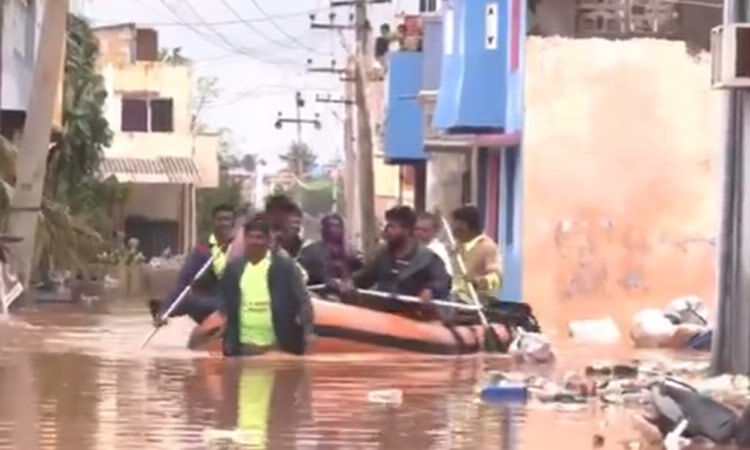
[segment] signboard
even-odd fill
[[[488,50],[496,50],[498,47],[498,29],[499,25],[498,12],[498,3],[487,3],[485,10],[485,48]]]
[[[447,9],[444,14],[443,21],[443,46],[445,55],[453,55],[454,33],[454,13],[452,9]]]

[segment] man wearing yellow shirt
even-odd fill
[[[225,356],[245,356],[261,354],[271,350],[277,350],[299,355],[305,353],[307,341],[313,327],[313,315],[312,306],[299,269],[292,259],[271,250],[271,233],[269,224],[263,215],[257,215],[245,224],[243,234],[246,253],[241,257],[228,263],[221,281],[219,290],[226,322],[226,331],[224,335],[223,349]]]
[[[468,205],[456,209],[452,215],[452,230],[455,238],[460,246],[460,251],[466,266],[466,279],[459,279],[454,285],[458,293],[464,296],[468,295],[467,281],[473,284],[481,301],[488,301],[500,287],[502,282],[502,262],[499,250],[495,242],[489,237],[482,233],[482,228],[479,210],[474,206]]]

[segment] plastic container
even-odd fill
[[[528,399],[528,389],[525,383],[515,381],[505,380],[501,380],[484,387],[481,391],[481,399],[488,403],[525,403]]]

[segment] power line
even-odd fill
[[[280,20],[304,16],[308,16],[325,10],[328,8],[316,8],[309,10],[268,16],[268,17],[240,18],[232,20],[193,22],[167,21],[163,22],[139,22],[139,25],[146,27],[155,26],[163,27],[174,26],[182,27],[187,26],[204,27],[227,26],[237,25],[247,23],[263,23],[272,20]],[[95,22],[105,22],[104,20],[90,19]]]
[[[276,95],[288,92],[300,91],[300,88],[292,85],[284,84],[262,84],[264,85],[259,85],[238,94],[232,98],[224,101],[206,104],[206,108],[218,108],[232,105],[248,99],[252,100],[253,99]],[[338,90],[332,88],[310,87],[302,88],[302,90],[316,90],[326,92],[334,92]]]
[[[244,21],[238,11],[226,0],[219,0],[224,6],[235,17],[240,20],[242,24],[256,34],[260,36],[266,40],[270,42],[285,48],[293,49],[296,47],[292,47],[286,42],[278,41],[268,36],[262,32],[255,26],[250,22]],[[297,39],[291,36],[292,43],[300,43]],[[275,25],[272,18],[267,20],[271,21]],[[306,49],[308,47],[302,46]]]
[[[289,34],[272,19],[263,9],[259,4],[257,0],[250,0],[258,10],[264,17],[269,19],[270,24],[276,28],[281,33],[294,41],[302,47],[312,52],[316,53],[320,53],[319,51],[308,46],[300,41]]]
[[[300,65],[290,61],[265,59],[259,54],[255,53],[250,49],[240,47],[234,44],[222,34],[207,24],[203,18],[192,6],[189,2],[186,3],[193,13],[218,40],[218,42],[209,35],[186,21],[173,5],[171,5],[165,0],[159,0],[162,5],[176,18],[180,21],[180,23],[207,42],[215,46],[241,55],[260,62],[271,65],[280,66],[284,65],[296,67]]]

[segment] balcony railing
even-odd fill
[[[675,0],[578,0],[576,27],[578,36],[605,36],[609,37],[618,36],[639,36],[670,37],[679,32],[679,17]]]

